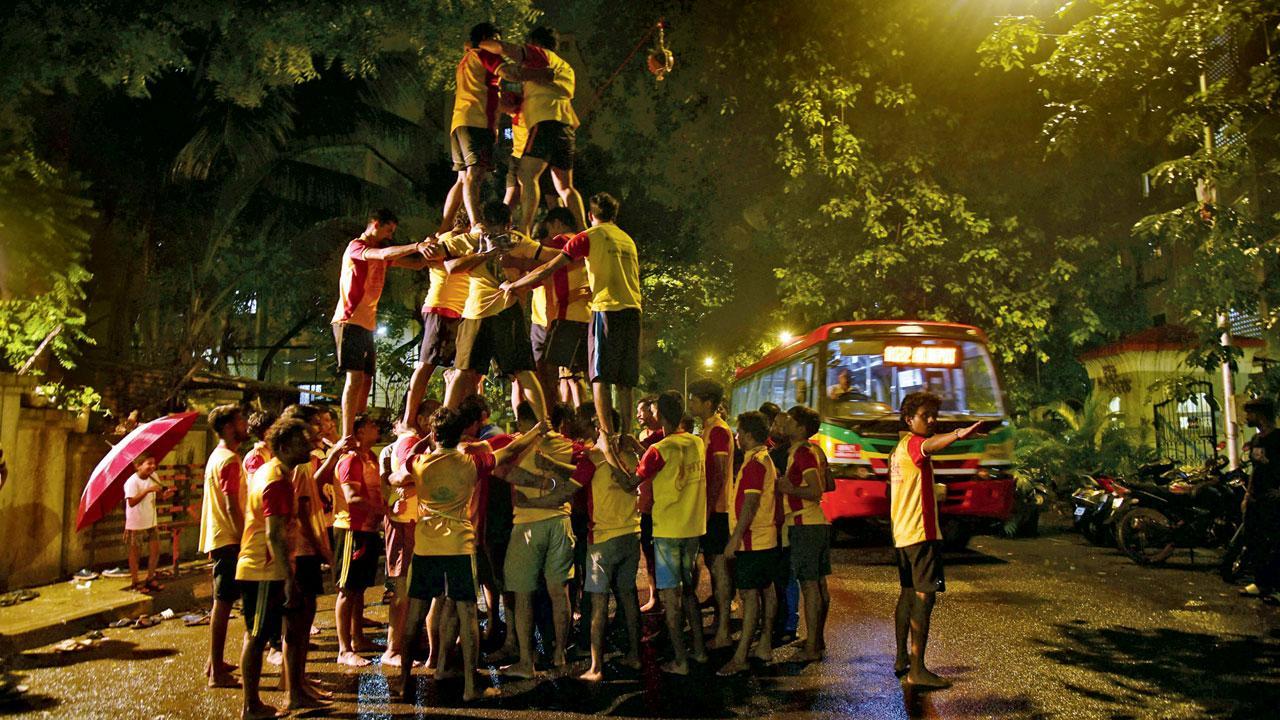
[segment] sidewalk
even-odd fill
[[[129,590],[129,578],[99,578],[90,582],[87,588],[78,588],[75,580],[32,588],[40,597],[9,607],[0,607],[0,657],[76,636],[94,629],[100,629],[121,618],[135,618],[141,615],[158,613],[169,607],[179,614],[200,604],[209,604],[211,595],[207,560],[180,564],[178,576],[159,578],[165,589],[150,595]]]

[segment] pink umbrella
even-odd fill
[[[133,462],[143,454],[151,455],[158,462],[180,442],[190,429],[199,413],[192,411],[168,415],[138,426],[110,450],[93,471],[81,497],[78,513],[77,532],[100,519],[123,500],[124,482],[133,470]]]

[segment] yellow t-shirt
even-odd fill
[[[580,122],[572,106],[575,89],[575,74],[571,65],[555,52],[533,45],[526,45],[524,65],[530,68],[550,68],[553,74],[552,83],[528,82],[523,83],[523,100],[521,112],[530,128],[544,121],[556,121],[576,128]]]
[[[499,80],[496,71],[502,64],[501,56],[480,49],[467,49],[455,70],[455,98],[451,120],[450,133],[460,127],[486,128],[493,131],[497,126]]]
[[[310,460],[295,467],[291,480],[295,500],[294,507],[295,522],[291,523],[292,533],[291,551],[296,556],[323,555],[329,552],[328,538],[325,511],[315,475],[322,463],[313,456]],[[311,544],[301,532],[304,524],[310,527],[318,545]],[[309,513],[304,516],[301,511],[301,502],[305,497],[309,503]]]
[[[518,465],[522,469],[535,474],[542,474],[536,463],[536,453],[541,453],[551,459],[564,464],[570,464],[573,459],[573,444],[564,436],[554,432],[546,432],[535,447],[524,453]],[[515,524],[530,523],[557,517],[568,517],[571,513],[571,504],[567,502],[555,508],[543,508],[515,507],[513,520]],[[550,492],[534,488],[522,487],[518,489],[527,497],[534,499],[542,497]]]
[[[791,449],[786,471],[788,481],[796,488],[804,487],[810,482],[823,483],[822,476],[825,471],[824,462],[816,447],[807,442]],[[786,518],[786,525],[819,525],[830,524],[821,507],[821,501],[809,499],[787,494],[784,499]],[[805,474],[812,470],[807,479]]]
[[[759,505],[748,530],[743,534],[741,546],[735,550],[747,551],[766,550],[776,547],[778,542],[777,519],[776,470],[766,447],[762,446],[746,454],[742,466],[731,484],[729,510],[731,532],[736,529],[742,509],[747,497],[754,494],[759,497]]]
[[[243,530],[243,512],[236,513],[232,501],[233,497],[242,501],[246,496],[244,475],[240,456],[220,442],[206,462],[199,543],[200,552],[208,553],[218,548],[239,543]]]
[[[923,452],[925,437],[911,433],[900,439],[890,458],[890,514],[895,547],[904,547],[926,541],[940,540],[942,536],[939,524],[931,458]]]
[[[573,260],[584,260],[588,281],[592,294],[588,307],[594,312],[641,308],[641,296],[639,276],[638,254],[635,243],[630,236],[613,223],[602,223],[578,234],[565,245],[564,252]]]
[[[463,319],[480,319],[496,315],[519,302],[513,295],[509,302],[503,303],[503,294],[498,287],[509,277],[501,258],[494,258],[471,268],[468,274],[469,285],[467,298],[462,314]],[[506,254],[513,259],[539,259],[541,251],[540,245],[518,231],[512,230],[508,232],[514,241],[514,248]],[[468,233],[454,236],[445,241],[445,246],[454,258],[475,253],[479,247],[480,237]]]
[[[706,531],[706,488],[704,476],[704,443],[698,436],[684,432],[677,432],[664,438],[649,448],[641,459],[637,472],[643,481],[651,481],[653,504],[652,512],[654,537],[673,538],[701,537]]]
[[[640,533],[640,517],[637,507],[637,495],[635,491],[628,491],[615,481],[611,466],[606,462],[603,451],[594,448],[583,456],[573,477],[574,481],[585,488],[586,506],[589,521],[588,528],[588,544],[604,543],[615,538]]]
[[[429,278],[429,285],[422,309],[424,313],[432,313],[451,318],[461,317],[469,291],[469,281],[467,272],[449,273],[445,269],[442,261],[431,263],[428,268]],[[447,241],[455,235],[451,231],[440,236],[439,240],[446,251],[446,259],[456,257],[449,252],[450,245]]]
[[[273,556],[268,538],[267,517],[281,517],[288,524],[291,520],[294,503],[291,483],[287,479],[284,466],[278,458],[271,458],[254,472],[248,486],[248,497],[245,509],[245,523],[236,570],[236,579],[244,581],[273,581],[286,579],[288,558]]]
[[[471,555],[475,550],[475,530],[468,512],[478,483],[486,481],[494,466],[494,455],[483,445],[473,445],[464,450],[440,448],[427,455],[419,455],[410,459],[411,473],[415,481],[419,518],[415,528],[414,554],[420,556]]]
[[[547,306],[546,313],[549,321],[565,320],[585,323],[590,321],[591,315],[589,307],[589,284],[584,261],[576,260],[563,267],[559,268],[545,284]],[[544,243],[545,248],[563,251],[573,234],[560,234]],[[583,294],[584,288],[588,294]]]

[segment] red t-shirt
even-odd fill
[[[732,448],[732,437],[728,428],[717,425],[708,431],[708,440],[705,451],[705,479],[707,487],[707,507],[708,515],[712,514],[726,486],[726,479],[722,476],[720,464],[716,460],[716,454],[731,454]]]

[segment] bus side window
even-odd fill
[[[815,361],[811,358],[803,361],[794,367],[793,383],[796,390],[796,401],[811,408],[817,408],[814,396],[814,387],[813,378],[815,366]]]

